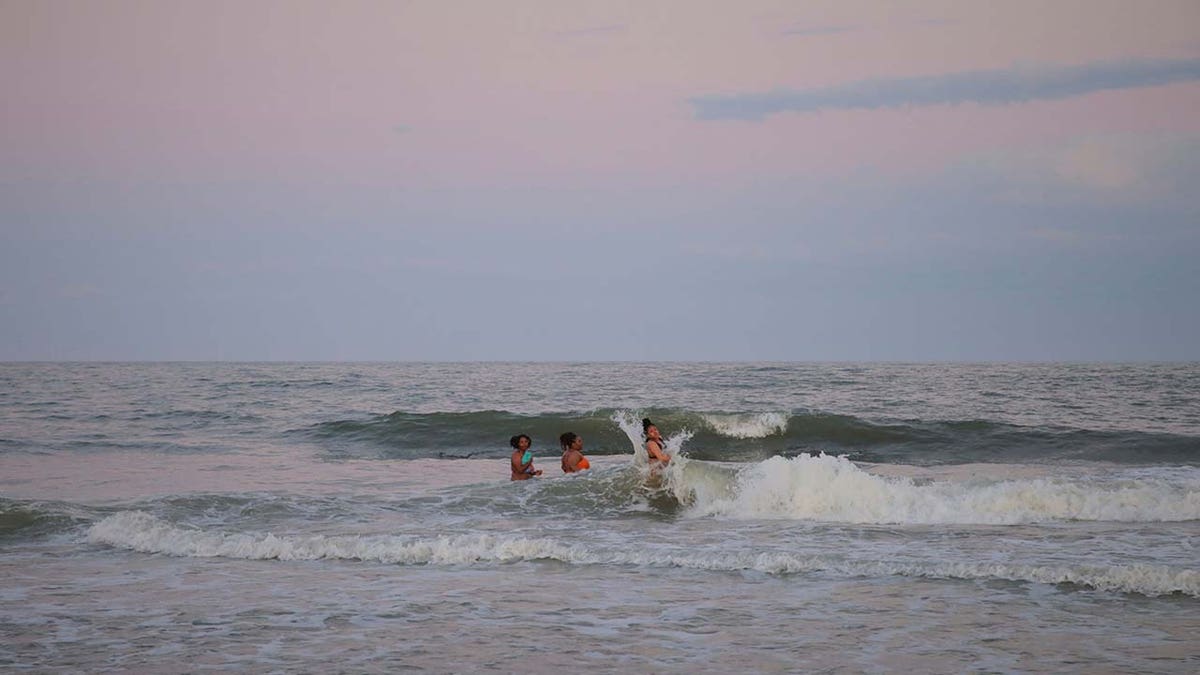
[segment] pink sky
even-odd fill
[[[899,172],[936,169],[979,153],[1109,133],[1196,134],[1200,129],[1200,86],[1194,82],[1006,106],[962,105],[775,115],[761,122],[697,121],[687,100],[694,96],[822,87],[861,80],[1147,58],[1193,58],[1200,54],[1200,5],[1194,2],[924,2],[655,2],[369,2],[119,2],[83,3],[7,1],[1,9],[0,73],[7,93],[0,142],[10,175],[196,181],[234,178],[299,182],[338,180],[371,185],[474,184],[486,185],[755,180],[760,174],[835,175],[864,166]]]

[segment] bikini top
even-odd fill
[[[581,471],[590,468],[590,465],[586,457],[580,453],[580,458],[576,464],[575,471]],[[567,460],[568,455],[571,451],[569,450],[564,452],[562,459],[562,468],[564,472],[569,473],[572,471],[568,469]]]

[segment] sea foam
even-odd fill
[[[247,559],[310,560],[325,559],[367,560],[387,563],[451,565],[486,561],[503,562],[544,559],[571,561],[579,558],[579,551],[549,539],[517,537],[501,538],[486,534],[424,538],[410,538],[382,535],[369,536],[341,535],[278,536],[270,533],[229,533],[177,526],[142,511],[125,511],[110,516],[92,526],[87,535],[89,543],[104,544],[143,552],[185,557],[217,557]]]
[[[782,434],[787,428],[789,415],[781,412],[767,412],[754,414],[702,414],[702,419],[708,427],[719,435],[740,439],[763,438],[776,434]]]
[[[955,579],[996,579],[1049,584],[1070,583],[1107,591],[1138,593],[1151,596],[1178,593],[1200,597],[1200,570],[1156,565],[1068,566],[966,562],[874,560],[781,552],[736,552],[698,548],[671,548],[607,547],[584,544],[566,544],[550,538],[479,534],[425,538],[388,536],[277,536],[272,534],[224,533],[174,525],[145,512],[128,511],[115,514],[95,524],[88,533],[89,542],[150,553],[184,557],[218,557],[255,560],[358,560],[391,564],[448,566],[547,560],[583,565],[624,565],[683,568],[721,572],[750,570],[770,574],[822,573],[848,577],[898,576]]]

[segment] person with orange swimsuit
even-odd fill
[[[566,473],[574,473],[589,469],[591,464],[582,453],[583,439],[573,432],[566,432],[560,436],[560,443],[563,449],[562,462],[562,470]]]
[[[525,480],[542,474],[542,470],[534,469],[531,447],[531,438],[523,433],[510,438],[510,444],[514,449],[511,455],[511,481]]]

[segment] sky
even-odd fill
[[[928,1],[440,1],[348,2],[0,0],[0,360],[241,360],[1172,361],[1200,359],[1200,3],[1190,0]]]

